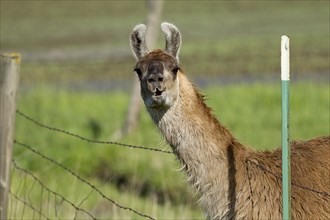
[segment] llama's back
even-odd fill
[[[330,219],[330,137],[321,137],[306,141],[293,141],[291,144],[291,179],[292,183],[291,192],[291,201],[292,219]],[[250,206],[243,199],[241,207],[252,207],[252,215],[247,210],[241,214],[244,218],[263,219],[280,219],[282,207],[281,166],[282,162],[281,155],[281,148],[274,151],[261,152],[249,154],[247,158],[248,172],[248,186],[246,190],[252,199]]]
[[[301,219],[305,218],[310,219],[330,219],[330,136],[326,137],[321,137],[306,141],[294,141],[291,145],[291,171],[292,189],[291,187],[292,195],[292,214],[294,219]]]

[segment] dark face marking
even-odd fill
[[[164,70],[164,68],[161,62],[156,60],[157,61],[151,62],[148,66],[148,73],[149,75],[153,75],[157,76],[158,75],[162,75]]]
[[[146,76],[149,89],[153,92],[157,93],[158,91],[158,94],[161,93],[164,76],[163,71],[164,73],[164,68],[161,62],[159,61],[154,61],[148,65],[148,69],[147,76]]]

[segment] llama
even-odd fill
[[[161,27],[166,37],[165,51],[159,49],[149,52],[146,44],[145,37],[146,26],[142,24],[136,25],[130,37],[130,41],[133,52],[137,60],[135,70],[140,81],[141,95],[147,109],[152,119],[167,141],[188,175],[188,181],[196,188],[200,195],[200,203],[204,209],[208,219],[282,219],[281,158],[281,149],[259,152],[251,149],[239,143],[225,127],[213,116],[210,108],[206,106],[203,97],[188,79],[179,66],[179,52],[181,45],[181,35],[178,29],[172,24],[163,22]],[[317,138],[307,141],[295,141],[291,143],[292,195],[292,219],[330,219],[330,196],[329,192],[330,180],[329,174],[330,166],[330,136]]]

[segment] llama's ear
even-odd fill
[[[165,51],[167,52],[176,58],[179,63],[179,52],[181,45],[181,36],[180,32],[177,27],[172,24],[165,22],[164,21],[161,25],[161,28],[162,30],[165,34],[166,38],[166,42]]]
[[[133,31],[130,36],[130,41],[131,47],[137,60],[144,56],[148,53],[148,49],[146,43],[145,36],[146,30],[146,26],[143,24],[139,24],[134,27]]]

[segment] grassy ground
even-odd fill
[[[33,147],[57,161],[74,170],[80,175],[95,184],[111,198],[120,203],[154,216],[158,218],[201,218],[202,214],[196,207],[194,196],[185,182],[185,178],[183,174],[175,170],[181,167],[172,155],[133,149],[124,148],[117,146],[91,144],[66,135],[53,132],[38,127],[17,115],[17,128],[16,139]],[[129,98],[127,93],[119,92],[91,93],[80,93],[46,88],[42,88],[22,93],[18,101],[18,108],[23,112],[48,125],[64,129],[91,139],[109,140],[112,133],[121,125]],[[270,149],[280,145],[280,84],[248,84],[206,88],[204,92],[208,98],[208,103],[214,110],[214,114],[218,116],[223,124],[227,126],[240,141],[257,149]],[[291,139],[308,139],[316,136],[329,134],[329,88],[327,84],[300,83],[291,85],[291,110],[290,125]],[[61,192],[73,201],[81,201],[90,191],[87,186],[76,179],[68,176],[64,171],[51,164],[45,162],[33,153],[15,144],[14,158],[19,165],[27,168],[58,192]],[[119,141],[136,145],[168,150],[171,150],[162,140],[145,111],[141,118],[141,123],[135,133]],[[133,214],[128,211],[117,211],[109,213],[103,206],[107,207],[112,205],[93,193],[86,201],[83,207],[100,217],[105,216],[116,218],[131,217]],[[19,179],[13,182],[15,187],[25,181]],[[70,187],[63,187],[68,180]],[[48,203],[46,196],[44,203]],[[75,193],[79,188],[79,194]]]

